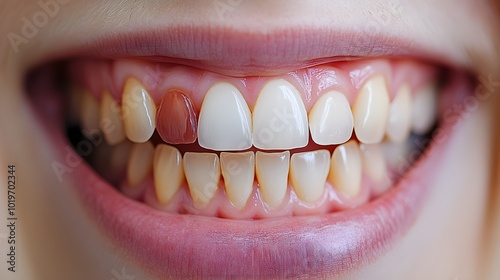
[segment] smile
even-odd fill
[[[386,251],[411,227],[432,190],[429,183],[439,170],[442,157],[463,109],[446,110],[471,95],[474,84],[466,72],[441,62],[389,54],[372,57],[344,54],[331,57],[319,51],[302,59],[273,58],[254,42],[248,43],[249,56],[241,56],[233,66],[217,52],[211,59],[202,59],[200,53],[190,52],[162,57],[156,54],[138,56],[139,49],[91,56],[81,55],[40,66],[27,76],[27,92],[58,157],[52,168],[60,179],[71,178],[87,212],[116,244],[154,274],[187,277],[196,275],[260,277],[339,276],[375,259]],[[235,58],[242,54],[230,50],[227,56]],[[39,82],[48,72],[50,83]],[[251,57],[254,63],[237,65]],[[268,59],[270,68],[261,67]]]

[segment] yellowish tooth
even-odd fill
[[[255,147],[266,150],[277,149],[292,149],[306,146],[308,144],[309,136],[307,113],[303,102],[297,89],[287,81],[282,79],[270,80],[263,88],[260,93],[253,110],[253,143]]]
[[[186,152],[184,155],[183,165],[191,196],[195,205],[199,207],[207,206],[216,193],[220,179],[220,165],[218,156],[213,153],[200,153]]]
[[[83,130],[86,135],[94,135],[99,133],[99,104],[95,97],[88,91],[84,90],[82,94],[81,100],[82,104],[80,110],[80,116]]]
[[[108,91],[105,91],[102,97],[100,111],[100,127],[103,132],[105,140],[108,144],[113,145],[117,144],[121,142],[126,139],[125,133],[123,127],[123,123],[121,113],[121,108],[114,99]]]
[[[293,154],[291,158],[290,169],[290,175],[291,183],[297,195],[301,200],[311,204],[314,204],[323,194],[327,177],[330,169],[330,154],[328,150],[316,150],[318,151],[298,153]]]
[[[219,151],[240,150],[249,149],[252,145],[252,136],[251,131],[252,127],[251,118],[251,113],[245,100],[237,88],[231,84],[227,83],[217,83],[208,90],[203,102],[200,112],[198,128],[198,141],[200,146],[205,148]]]
[[[256,154],[256,173],[263,199],[266,204],[273,208],[279,206],[283,201],[285,197],[287,189],[289,169],[290,153],[289,151],[278,153],[266,153],[258,151]]]
[[[352,135],[354,123],[352,114],[349,102],[343,94],[335,91],[331,91],[321,96],[310,111],[309,116],[309,124],[312,138],[315,143],[322,145],[340,144],[348,141]]]
[[[438,102],[437,98],[436,87],[433,85],[429,85],[415,92],[414,98],[412,102],[412,129],[414,133],[422,135],[428,133],[436,121],[437,119]]]
[[[407,139],[410,133],[411,125],[411,88],[407,85],[403,85],[399,90],[395,97],[390,106],[389,115],[387,121],[386,133],[389,139],[394,142],[399,143]]]
[[[154,132],[156,123],[156,106],[153,100],[143,85],[134,78],[129,78],[125,83],[122,104],[122,110],[124,117],[124,123],[125,133],[128,139],[132,141],[132,142],[141,143],[148,141]]]
[[[362,165],[360,151],[357,143],[351,140],[351,141],[337,147],[334,151],[331,160],[329,179],[333,186],[346,196],[351,198],[356,196],[360,193],[361,185]]]
[[[381,142],[384,136],[385,132],[389,107],[389,97],[386,82],[384,76],[376,76],[369,79],[362,88],[357,98],[353,109],[354,121],[354,128],[356,133],[357,139],[361,142],[368,144],[372,144]]]
[[[150,141],[145,143],[141,143],[135,144],[132,148],[128,162],[127,169],[127,177],[129,185],[132,187],[136,186],[144,180],[149,174],[152,171],[154,154],[154,146]]]
[[[253,190],[253,185],[255,174],[255,157],[253,152],[233,153],[222,152],[220,155],[222,173],[225,183],[226,194],[233,205],[240,209],[244,208]]]
[[[156,147],[154,158],[153,172],[156,194],[158,201],[162,204],[167,204],[178,191],[184,179],[184,174],[181,153],[174,147],[165,144],[161,144]]]
[[[378,184],[382,183],[386,177],[387,173],[386,161],[384,155],[382,148],[380,144],[360,144],[360,148],[362,160],[363,169],[374,182]]]

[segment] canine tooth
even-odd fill
[[[201,147],[218,151],[239,150],[244,150],[250,148],[252,144],[251,126],[252,127],[250,110],[243,97],[236,87],[228,83],[218,83],[211,87],[208,91],[204,99],[200,112],[198,128],[198,141]]]
[[[124,126],[126,135],[132,142],[141,143],[145,142],[150,139],[155,129],[156,106],[150,95],[142,84],[134,78],[129,78],[126,82],[124,88],[122,104],[122,109],[124,117]]]
[[[292,186],[300,199],[311,204],[315,203],[323,194],[327,177],[330,169],[330,153],[326,150],[319,150],[311,152],[297,153],[292,154],[290,166],[290,177]]]
[[[352,135],[354,123],[352,114],[349,102],[343,94],[335,91],[331,91],[321,96],[310,111],[309,116],[309,124],[312,138],[314,142],[321,145],[340,144],[348,141]]]
[[[389,111],[389,115],[387,121],[386,133],[388,137],[391,141],[399,143],[407,139],[410,133],[411,125],[411,98],[410,87],[407,85],[403,85],[399,90],[394,99],[390,105]]]
[[[361,183],[362,167],[360,151],[358,145],[355,141],[350,141],[345,144],[338,146],[334,151],[332,156],[329,176],[329,180],[334,186],[336,188],[348,197],[355,197],[360,191]]]
[[[377,76],[368,80],[364,86],[363,86],[355,103],[353,111],[354,115],[354,127],[358,141],[368,144],[379,143],[383,138],[385,131],[389,106],[389,99],[388,92],[385,80],[383,76]]]
[[[214,196],[218,188],[220,177],[220,165],[218,156],[213,153],[199,153],[187,152],[184,154],[183,165],[185,174],[188,184],[191,196],[195,205],[199,207],[206,206]]]
[[[108,144],[113,145],[117,144],[121,142],[126,138],[125,133],[123,129],[123,123],[121,117],[121,108],[107,90],[105,91],[102,97],[100,111],[100,119],[101,117],[100,126],[102,132],[103,130],[104,137]]]
[[[245,206],[253,190],[253,185],[255,174],[255,157],[253,152],[233,153],[222,152],[220,156],[222,174],[225,182],[225,187],[227,196],[234,206],[241,209]]]
[[[95,97],[88,91],[84,90],[81,99],[82,104],[80,110],[80,116],[82,124],[82,128],[83,128],[86,134],[91,135],[99,133],[99,104]]]
[[[382,147],[378,144],[360,144],[360,149],[361,153],[363,170],[366,172],[375,183],[381,183],[385,178],[387,170],[386,165],[386,161],[383,152]]]
[[[293,85],[282,79],[269,81],[262,89],[254,107],[253,116],[253,124],[254,128],[253,135],[253,145],[261,149],[291,149],[307,146],[309,137],[307,114],[305,107],[298,91]]]
[[[154,147],[152,143],[148,141],[144,143],[136,143],[132,148],[128,162],[127,169],[127,177],[129,185],[133,187],[138,185],[142,181],[144,180],[151,171],[153,166],[154,151]]]
[[[290,152],[288,151],[277,153],[266,153],[258,151],[256,154],[256,173],[259,184],[262,197],[265,203],[272,207],[279,206],[284,200],[286,193],[288,181],[289,168]]]
[[[166,142],[172,144],[186,144],[195,142],[197,138],[197,114],[190,98],[185,94],[178,90],[171,90],[164,95],[159,107],[156,120],[157,130],[161,138]]]
[[[163,144],[156,146],[153,169],[155,189],[158,201],[163,204],[167,204],[177,192],[181,185],[184,179],[184,174],[181,153],[174,147]]]
[[[438,102],[437,98],[436,89],[432,84],[421,89],[415,93],[414,98],[412,104],[412,129],[414,133],[422,135],[428,133],[436,121],[437,119],[437,108]]]

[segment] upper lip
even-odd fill
[[[73,56],[97,56],[117,58],[124,57],[134,57],[162,62],[177,63],[204,69],[230,76],[276,75],[303,68],[330,62],[386,56],[411,58],[423,60],[444,65],[455,65],[453,58],[420,42],[381,34],[375,35],[364,32],[335,31],[330,28],[301,28],[295,27],[277,28],[264,33],[246,30],[231,29],[227,27],[189,26],[169,26],[152,30],[130,31],[119,32],[109,37],[90,37],[90,44],[47,55],[50,59]]]

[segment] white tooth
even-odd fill
[[[403,85],[399,90],[395,97],[390,106],[389,115],[387,121],[386,133],[389,139],[393,142],[399,143],[405,140],[409,137],[411,126],[411,98],[410,87],[407,85]]]
[[[123,127],[123,122],[121,118],[121,108],[110,94],[109,92],[105,91],[102,97],[100,111],[100,127],[102,132],[103,130],[104,137],[108,144],[113,145],[117,144],[125,140],[125,133]]]
[[[169,202],[179,189],[184,179],[184,174],[181,153],[174,147],[163,144],[156,146],[153,169],[155,189],[158,200],[161,204],[166,204]]]
[[[145,142],[150,139],[155,129],[156,113],[156,105],[147,91],[140,82],[133,78],[129,78],[126,82],[124,88],[122,104],[122,110],[124,117],[124,123],[125,133],[130,141],[140,143]]]
[[[323,194],[327,177],[330,169],[330,153],[326,150],[318,150],[312,152],[296,153],[292,155],[290,166],[290,175],[291,183],[298,197],[305,202],[312,204],[316,202]]]
[[[244,150],[250,148],[252,144],[251,126],[252,127],[250,110],[243,97],[236,87],[228,83],[218,83],[211,87],[208,91],[204,99],[200,112],[198,128],[198,141],[201,147],[218,151],[239,150]]]
[[[205,207],[211,200],[217,191],[220,178],[220,168],[219,159],[217,155],[213,153],[198,153],[186,152],[184,155],[183,165],[191,196],[195,205],[199,207]]]
[[[353,117],[349,103],[345,96],[341,93],[332,91],[321,96],[310,111],[309,116],[309,124],[312,138],[314,142],[321,145],[340,144],[346,142],[351,138],[354,124]]]
[[[435,85],[428,85],[415,93],[414,98],[412,104],[412,129],[414,133],[422,135],[428,133],[436,121],[437,119],[437,107],[438,103],[436,89]]]
[[[145,143],[141,143],[135,144],[132,148],[128,162],[127,169],[127,176],[129,185],[132,187],[136,186],[144,180],[151,171],[153,166],[154,150],[154,146],[150,141]]]
[[[288,181],[289,168],[290,152],[288,151],[277,153],[266,153],[258,151],[256,154],[256,173],[263,199],[266,204],[273,208],[279,206],[284,200],[286,193]]]
[[[99,133],[99,104],[95,97],[88,91],[84,90],[82,94],[81,100],[82,104],[80,110],[80,116],[82,124],[82,129],[83,127],[85,135],[94,135]]]
[[[354,197],[358,195],[360,191],[361,185],[362,165],[360,151],[357,143],[351,140],[345,144],[338,146],[334,151],[332,156],[329,176],[329,180],[333,185],[336,188],[348,197]]]
[[[382,148],[379,144],[360,144],[360,148],[362,159],[362,163],[363,169],[375,183],[382,183],[385,178],[387,174],[386,163]]]
[[[257,148],[269,150],[270,149],[292,149],[306,146],[308,144],[309,136],[307,113],[298,91],[293,85],[282,79],[269,81],[264,87],[260,93],[253,110],[253,124],[254,128],[253,135],[253,143]]]
[[[358,140],[367,144],[379,143],[383,138],[385,131],[389,106],[389,99],[388,92],[385,80],[383,76],[377,76],[368,80],[361,90],[353,108],[354,122],[354,127]]]
[[[240,209],[244,208],[253,190],[253,185],[255,174],[255,157],[253,152],[233,153],[222,152],[220,157],[222,173],[225,183],[226,194],[233,205]]]

